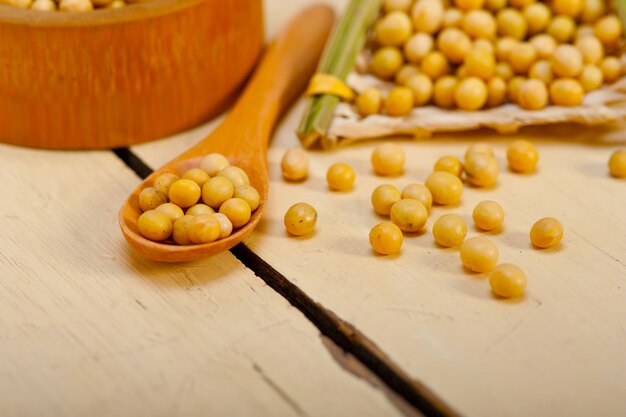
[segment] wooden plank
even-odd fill
[[[372,175],[369,159],[373,143],[364,144],[329,153],[311,152],[311,178],[303,184],[286,184],[280,177],[279,162],[285,148],[299,145],[294,133],[302,108],[301,104],[292,110],[275,136],[269,156],[272,185],[265,219],[247,243],[255,252],[321,304],[362,330],[394,361],[464,414],[493,416],[626,414],[626,356],[622,355],[626,344],[626,227],[624,182],[608,177],[606,165],[609,155],[619,142],[623,147],[622,130],[572,127],[527,130],[524,135],[500,137],[481,132],[467,135],[438,136],[430,140],[402,143],[407,153],[406,175],[388,180]],[[390,258],[373,256],[368,241],[368,230],[382,219],[373,213],[369,201],[371,190],[378,184],[389,182],[400,186],[425,179],[437,157],[449,154],[462,156],[470,140],[492,141],[502,170],[498,186],[492,190],[467,188],[459,208],[434,208],[426,229],[443,213],[459,213],[468,221],[471,236],[479,234],[471,224],[471,212],[475,204],[485,199],[499,200],[508,214],[503,232],[489,234],[500,249],[501,261],[522,265],[529,278],[528,292],[524,300],[507,302],[494,299],[484,276],[468,275],[461,266],[456,249],[438,249],[429,233],[406,238],[401,256]],[[529,176],[517,176],[505,170],[505,146],[519,136],[535,141],[541,154],[539,173]],[[313,237],[300,239],[288,238],[281,221],[288,206],[298,201],[309,201],[319,212],[318,229]],[[558,248],[540,251],[532,248],[527,235],[534,220],[547,216],[559,217],[565,226],[565,238]],[[358,173],[356,190],[346,194],[330,193],[325,184],[325,169],[335,161],[349,162]],[[192,133],[161,143],[159,149],[143,146],[133,148],[147,162],[158,165],[173,152],[197,140]]]
[[[372,256],[366,239],[369,228],[379,220],[369,209],[369,191],[384,180],[371,175],[368,160],[372,145],[363,145],[329,154],[312,154],[312,179],[301,185],[284,184],[280,178],[278,163],[285,147],[298,146],[294,133],[301,110],[297,108],[290,114],[274,140],[270,155],[272,189],[265,221],[247,244],[320,303],[361,329],[396,363],[440,394],[449,404],[469,415],[621,415],[626,413],[623,397],[626,392],[626,359],[622,353],[626,343],[624,280],[626,276],[626,216],[622,213],[626,197],[622,183],[606,177],[606,161],[615,141],[619,142],[622,130],[564,128],[528,130],[524,135],[541,145],[541,173],[529,178],[503,173],[498,189],[491,191],[467,189],[461,208],[434,210],[427,229],[442,212],[459,212],[470,222],[472,205],[483,199],[498,199],[508,212],[504,232],[492,236],[501,249],[501,260],[515,262],[525,267],[530,279],[528,295],[520,303],[494,300],[483,277],[468,276],[460,266],[455,250],[438,250],[429,235],[407,238],[402,255],[392,260]],[[484,140],[482,133],[441,137],[417,144],[406,144],[410,163],[405,176],[390,181],[400,185],[416,180],[423,180],[437,157],[450,153],[461,156],[469,140]],[[282,214],[291,203],[300,200],[314,202],[321,216],[318,230],[312,239],[288,239],[282,227]],[[566,239],[557,250],[537,251],[529,246],[527,235],[533,220],[546,215],[559,216],[566,226]],[[329,163],[346,159],[359,171],[358,190],[348,195],[331,195],[325,188],[324,173]],[[136,147],[135,151],[155,166],[167,160],[170,154],[193,144],[201,137],[190,133],[159,143],[158,148]],[[485,138],[495,142],[501,167],[506,144],[515,137],[491,137]],[[279,2],[268,2],[267,10],[274,8],[270,22],[286,18],[293,11],[275,7]]]
[[[182,265],[167,265],[150,262],[130,254],[118,229],[116,213],[126,194],[135,187],[138,179],[112,152],[71,153],[38,151],[0,145],[3,192],[0,214],[3,228],[0,243],[0,416],[70,415],[115,416],[286,415],[397,415],[401,412],[375,384],[345,371],[316,330],[303,316],[228,253],[199,262]]]

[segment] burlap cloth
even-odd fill
[[[484,127],[504,133],[516,132],[522,126],[554,124],[568,122],[588,125],[595,125],[612,123],[626,118],[626,76],[611,85],[606,85],[585,95],[582,105],[574,107],[563,107],[551,105],[541,110],[529,111],[509,103],[495,108],[472,112],[457,110],[447,110],[432,106],[414,108],[410,114],[404,117],[391,117],[384,115],[374,115],[362,118],[352,104],[341,102],[336,109],[334,119],[326,136],[321,139],[320,145],[327,149],[361,140],[389,136],[405,135],[423,137],[438,132],[468,131]],[[357,62],[356,69],[347,78],[347,84],[358,93],[368,87],[375,86],[386,92],[393,87],[392,83],[358,71],[363,61]]]

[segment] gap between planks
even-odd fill
[[[419,381],[414,380],[388,357],[378,346],[359,330],[314,300],[251,250],[245,244],[241,243],[229,250],[237,259],[298,310],[326,337],[345,352],[351,355],[379,378],[392,391],[427,417],[459,417],[462,415],[447,405],[427,387]],[[128,148],[116,148],[111,151],[143,180],[154,171],[149,166]]]

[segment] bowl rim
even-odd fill
[[[22,8],[0,4],[0,25],[4,24],[19,25],[35,27],[90,27],[98,25],[108,25],[147,19],[190,8],[202,3],[215,2],[215,0],[151,0],[133,4],[117,9],[102,9],[89,12],[47,12]]]

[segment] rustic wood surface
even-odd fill
[[[43,13],[0,5],[0,92],[0,142],[54,149],[84,149],[116,147],[158,138],[196,125],[221,112],[231,104],[260,54],[263,40],[262,0],[154,0],[122,9],[101,10],[91,13]]]
[[[536,143],[541,154],[539,172],[525,177],[505,171],[505,146],[517,136],[456,135],[401,142],[407,153],[406,174],[396,178],[374,177],[368,161],[374,142],[327,153],[311,152],[311,178],[302,184],[287,184],[280,179],[279,162],[285,148],[299,146],[294,132],[302,109],[301,101],[287,114],[274,137],[269,153],[270,193],[264,219],[245,244],[320,308],[344,321],[347,336],[366,339],[367,346],[418,388],[426,386],[458,413],[467,416],[621,416],[626,414],[626,320],[626,183],[608,177],[606,163],[613,149],[626,146],[622,129],[541,128],[522,132]],[[111,152],[45,152],[0,145],[4,195],[0,201],[0,402],[1,416],[71,416],[310,415],[412,415],[416,413],[363,365],[325,339],[311,321],[229,253],[184,265],[158,264],[139,257],[128,250],[115,221],[118,208],[140,179]],[[370,192],[377,183],[404,184],[425,179],[437,157],[449,154],[461,156],[471,139],[493,142],[502,169],[498,186],[491,190],[466,189],[460,207],[434,209],[424,234],[407,237],[401,255],[388,258],[373,255],[366,234],[380,218],[371,211]],[[489,234],[499,247],[502,261],[518,263],[529,275],[528,293],[522,300],[507,302],[493,298],[485,278],[462,270],[456,249],[437,249],[428,230],[441,213],[458,212],[470,222],[472,206],[484,199],[499,200],[508,214],[502,232]],[[185,133],[131,149],[150,166],[156,168],[208,135],[220,121],[216,120]],[[287,207],[297,201],[310,201],[320,215],[316,233],[311,238],[293,239],[285,234],[281,219]],[[541,252],[530,247],[527,235],[532,222],[543,216],[559,217],[566,228],[561,246]],[[330,193],[325,186],[325,169],[334,161],[351,162],[358,174],[355,191],[343,194]],[[265,11],[269,37],[310,0],[289,2],[267,1]],[[469,235],[479,234],[471,225]]]
[[[400,415],[397,406],[369,381],[351,373],[321,338],[316,328],[229,253],[182,266],[154,263],[131,253],[120,235],[116,215],[120,204],[139,179],[111,152],[73,153],[37,151],[0,145],[4,196],[0,208],[3,230],[0,237],[0,416],[156,416],[253,415],[272,416],[331,415]]]
[[[247,242],[250,248],[318,302],[365,333],[395,362],[417,381],[424,383],[461,414],[488,416],[547,416],[626,415],[626,355],[626,210],[626,182],[608,177],[607,162],[612,150],[626,146],[623,125],[611,128],[582,128],[578,126],[527,129],[518,135],[500,137],[487,132],[439,136],[427,140],[402,142],[407,154],[406,174],[396,178],[374,177],[369,160],[375,141],[329,153],[311,152],[310,179],[302,184],[288,184],[281,180],[279,162],[285,149],[299,146],[294,132],[302,110],[302,102],[287,115],[270,148],[270,193],[265,218]],[[498,186],[490,190],[466,188],[460,207],[434,208],[424,234],[407,237],[400,256],[389,258],[375,256],[368,245],[368,232],[381,218],[372,212],[369,193],[377,184],[390,183],[400,186],[425,179],[437,158],[449,154],[461,157],[471,140],[487,140],[494,145],[501,170]],[[493,297],[484,275],[472,275],[463,269],[456,249],[438,249],[429,231],[437,217],[445,213],[460,213],[469,224],[469,236],[480,234],[471,224],[471,212],[476,203],[491,198],[503,204],[507,217],[502,231],[488,234],[499,247],[501,262],[512,262],[524,267],[530,280],[526,297],[517,301],[502,301]],[[518,137],[533,140],[540,150],[539,172],[528,176],[512,174],[506,170],[505,146]],[[281,219],[289,205],[305,200],[316,207],[320,218],[314,236],[301,239],[288,238]],[[534,221],[547,216],[559,217],[565,227],[565,237],[559,247],[546,250],[532,249],[527,235]],[[200,132],[192,132],[147,146],[137,146],[133,150],[152,166],[162,162],[169,150],[191,145],[201,137]],[[357,171],[356,189],[349,193],[330,193],[325,182],[325,172],[331,162],[348,161]]]
[[[274,137],[269,156],[271,184],[265,217],[247,242],[251,249],[321,304],[364,332],[396,363],[463,414],[495,416],[544,416],[624,415],[626,404],[621,399],[626,393],[626,320],[626,183],[608,176],[607,161],[613,149],[626,144],[620,129],[610,130],[569,127],[528,131],[523,135],[500,137],[480,133],[401,142],[407,153],[406,175],[395,178],[374,177],[369,160],[374,142],[326,153],[311,153],[310,179],[300,184],[285,183],[281,178],[279,164],[285,148],[299,146],[294,133],[303,105],[294,107]],[[368,243],[368,230],[383,219],[371,210],[370,191],[378,184],[389,183],[401,186],[424,179],[439,156],[450,155],[462,156],[470,140],[488,140],[494,147],[502,170],[497,188],[489,190],[466,188],[461,206],[449,208],[434,207],[425,233],[406,237],[401,255],[383,258],[373,254]],[[529,278],[527,295],[520,301],[501,301],[492,296],[485,276],[470,274],[463,269],[456,249],[438,249],[429,231],[437,217],[445,213],[459,213],[468,222],[468,237],[480,234],[472,225],[471,212],[476,203],[488,198],[501,202],[507,215],[502,231],[488,234],[499,247],[501,261],[522,265]],[[535,141],[541,154],[539,172],[528,176],[508,173],[504,157],[507,144],[519,136]],[[315,205],[320,217],[314,236],[296,239],[287,236],[281,218],[288,207],[301,200]],[[559,247],[542,251],[532,248],[527,235],[534,221],[547,216],[559,217],[565,227],[565,237]],[[357,171],[356,189],[349,193],[332,193],[326,188],[325,171],[332,162],[348,161]],[[193,143],[193,133],[134,149],[148,163],[158,165],[166,151]]]

